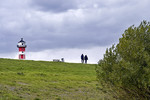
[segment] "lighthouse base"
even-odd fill
[[[25,55],[24,54],[20,54],[19,57],[19,59],[25,59]]]

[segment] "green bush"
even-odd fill
[[[124,98],[128,96],[129,98],[138,99],[149,99],[150,97],[150,23],[145,21],[143,21],[138,27],[132,26],[127,29],[119,40],[119,43],[115,46],[114,44],[111,48],[107,49],[103,59],[99,61],[99,63],[96,69],[97,74],[97,78],[100,84],[104,89],[104,85],[106,86],[108,90],[106,91],[111,91],[111,92],[115,90],[114,95],[116,95],[120,98]],[[124,91],[122,94],[118,93],[120,91]]]

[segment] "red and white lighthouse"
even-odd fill
[[[19,59],[25,59],[25,48],[27,47],[25,43],[27,42],[23,41],[23,38],[21,38],[21,39],[18,43],[17,47],[19,48]]]

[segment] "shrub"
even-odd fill
[[[117,94],[119,98],[123,98],[127,96],[131,97],[135,99],[149,99],[150,97],[150,49],[150,23],[145,21],[143,21],[138,27],[132,26],[127,29],[119,40],[119,43],[115,46],[114,44],[111,48],[107,49],[103,59],[99,61],[99,63],[96,69],[97,74],[97,78],[101,85],[111,88],[110,90],[115,91],[113,90],[122,90],[126,91],[122,94],[120,96],[118,92],[116,91],[116,96]]]

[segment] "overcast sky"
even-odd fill
[[[26,57],[27,59],[40,60],[49,60],[56,59],[65,58],[65,61],[70,62],[80,62],[80,56],[82,53],[89,55],[89,63],[97,63],[99,59],[102,59],[105,52],[106,48],[110,47],[113,43],[117,44],[119,39],[125,30],[132,25],[139,25],[141,21],[145,20],[150,21],[150,11],[149,13],[150,5],[150,0],[0,0],[0,58],[13,58],[18,59],[18,50],[16,46],[21,37],[27,42]]]

